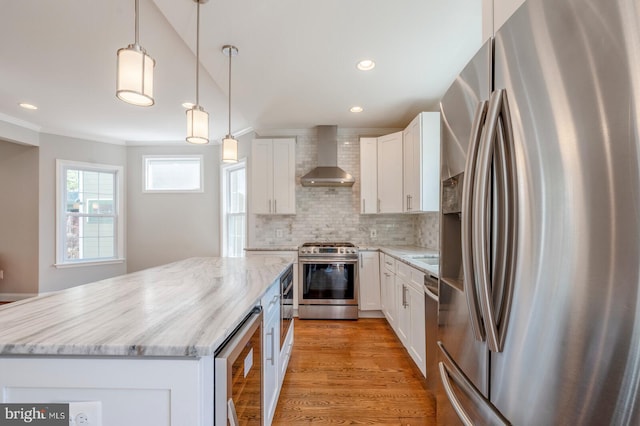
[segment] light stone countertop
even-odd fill
[[[90,356],[147,356],[194,357],[212,355],[259,301],[268,288],[293,261],[293,257],[271,256],[240,258],[191,258],[169,264],[4,305],[0,309],[0,355],[67,355]]]
[[[439,258],[439,251],[437,250],[416,246],[382,246],[376,247],[364,246],[360,246],[358,250],[371,251],[379,250],[379,251],[389,255],[402,262],[420,270],[425,273],[439,275],[439,269],[438,265],[427,265],[412,258],[412,256],[421,256]]]
[[[264,246],[260,247],[248,247],[243,250],[247,251],[293,251],[297,252],[298,250],[298,246]]]

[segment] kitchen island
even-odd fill
[[[291,258],[276,256],[262,256],[254,258],[194,258],[29,299],[0,307],[0,402],[42,402],[101,401],[103,425],[213,425],[213,361],[216,350],[232,333],[292,262]]]

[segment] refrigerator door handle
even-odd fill
[[[482,311],[488,346],[490,350],[495,351],[498,347],[497,334],[494,329],[496,324],[491,296],[491,278],[489,254],[490,250],[490,240],[489,229],[491,214],[490,194],[491,180],[491,169],[492,159],[495,149],[495,143],[503,90],[495,90],[491,96],[487,113],[487,123],[483,132],[478,158],[479,166],[476,173],[477,196],[473,200],[473,204],[475,213],[473,227],[474,253],[474,267],[479,282],[480,304]],[[498,263],[503,259],[497,259]]]
[[[481,304],[489,349],[494,352],[503,351],[508,316],[510,309],[514,278],[516,233],[515,223],[516,219],[516,201],[515,168],[513,148],[513,139],[508,105],[505,91],[501,89],[492,94],[489,107],[485,137],[482,147],[481,159],[483,168],[478,175],[480,183],[480,195],[476,201],[475,207],[479,212],[478,219],[479,225],[474,236],[481,241],[488,241],[489,200],[490,168],[483,169],[495,153],[495,167],[497,182],[497,189],[494,197],[497,201],[496,260],[492,283],[489,268],[488,249],[486,244],[482,245],[483,250],[478,250],[477,254],[480,259],[479,265]],[[498,301],[498,313],[495,308],[494,300]],[[494,298],[494,292],[500,292],[496,300]]]
[[[482,101],[477,106],[474,118],[465,168],[465,173],[463,181],[461,237],[462,241],[462,256],[464,279],[464,291],[469,311],[474,338],[479,341],[484,341],[485,337],[481,318],[474,272],[473,251],[474,242],[473,235],[473,218],[474,180],[478,150],[487,111],[487,101]]]

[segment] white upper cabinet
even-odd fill
[[[366,137],[360,138],[360,193],[361,197],[360,206],[362,214],[373,214],[378,213],[377,193],[378,189],[377,162],[378,162],[377,151],[378,138]]]
[[[440,155],[440,112],[424,112],[415,117],[403,133],[403,203],[402,212],[426,212],[439,210],[439,177]]]
[[[379,213],[398,213],[403,211],[403,131],[386,135],[378,138],[378,195]]]
[[[251,211],[255,214],[295,214],[295,138],[283,138],[281,139],[255,139],[252,144],[251,165]]]

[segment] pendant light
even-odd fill
[[[200,65],[199,58],[199,38],[200,16],[200,5],[205,3],[209,0],[193,0],[197,5],[197,30],[196,53],[196,100],[195,105],[186,111],[187,119],[187,132],[186,141],[193,144],[209,144],[209,115],[199,104],[199,69]]]
[[[116,96],[125,102],[139,106],[150,106],[154,104],[153,91],[153,74],[155,62],[139,44],[139,0],[135,0],[135,42],[126,48],[122,48],[117,51],[117,67]]]
[[[238,50],[235,46],[229,45],[225,45],[222,50],[223,54],[228,55],[229,59],[229,76],[228,99],[228,133],[222,141],[222,161],[226,163],[238,163],[238,141],[231,135],[231,66],[232,56],[236,56],[238,54]]]

